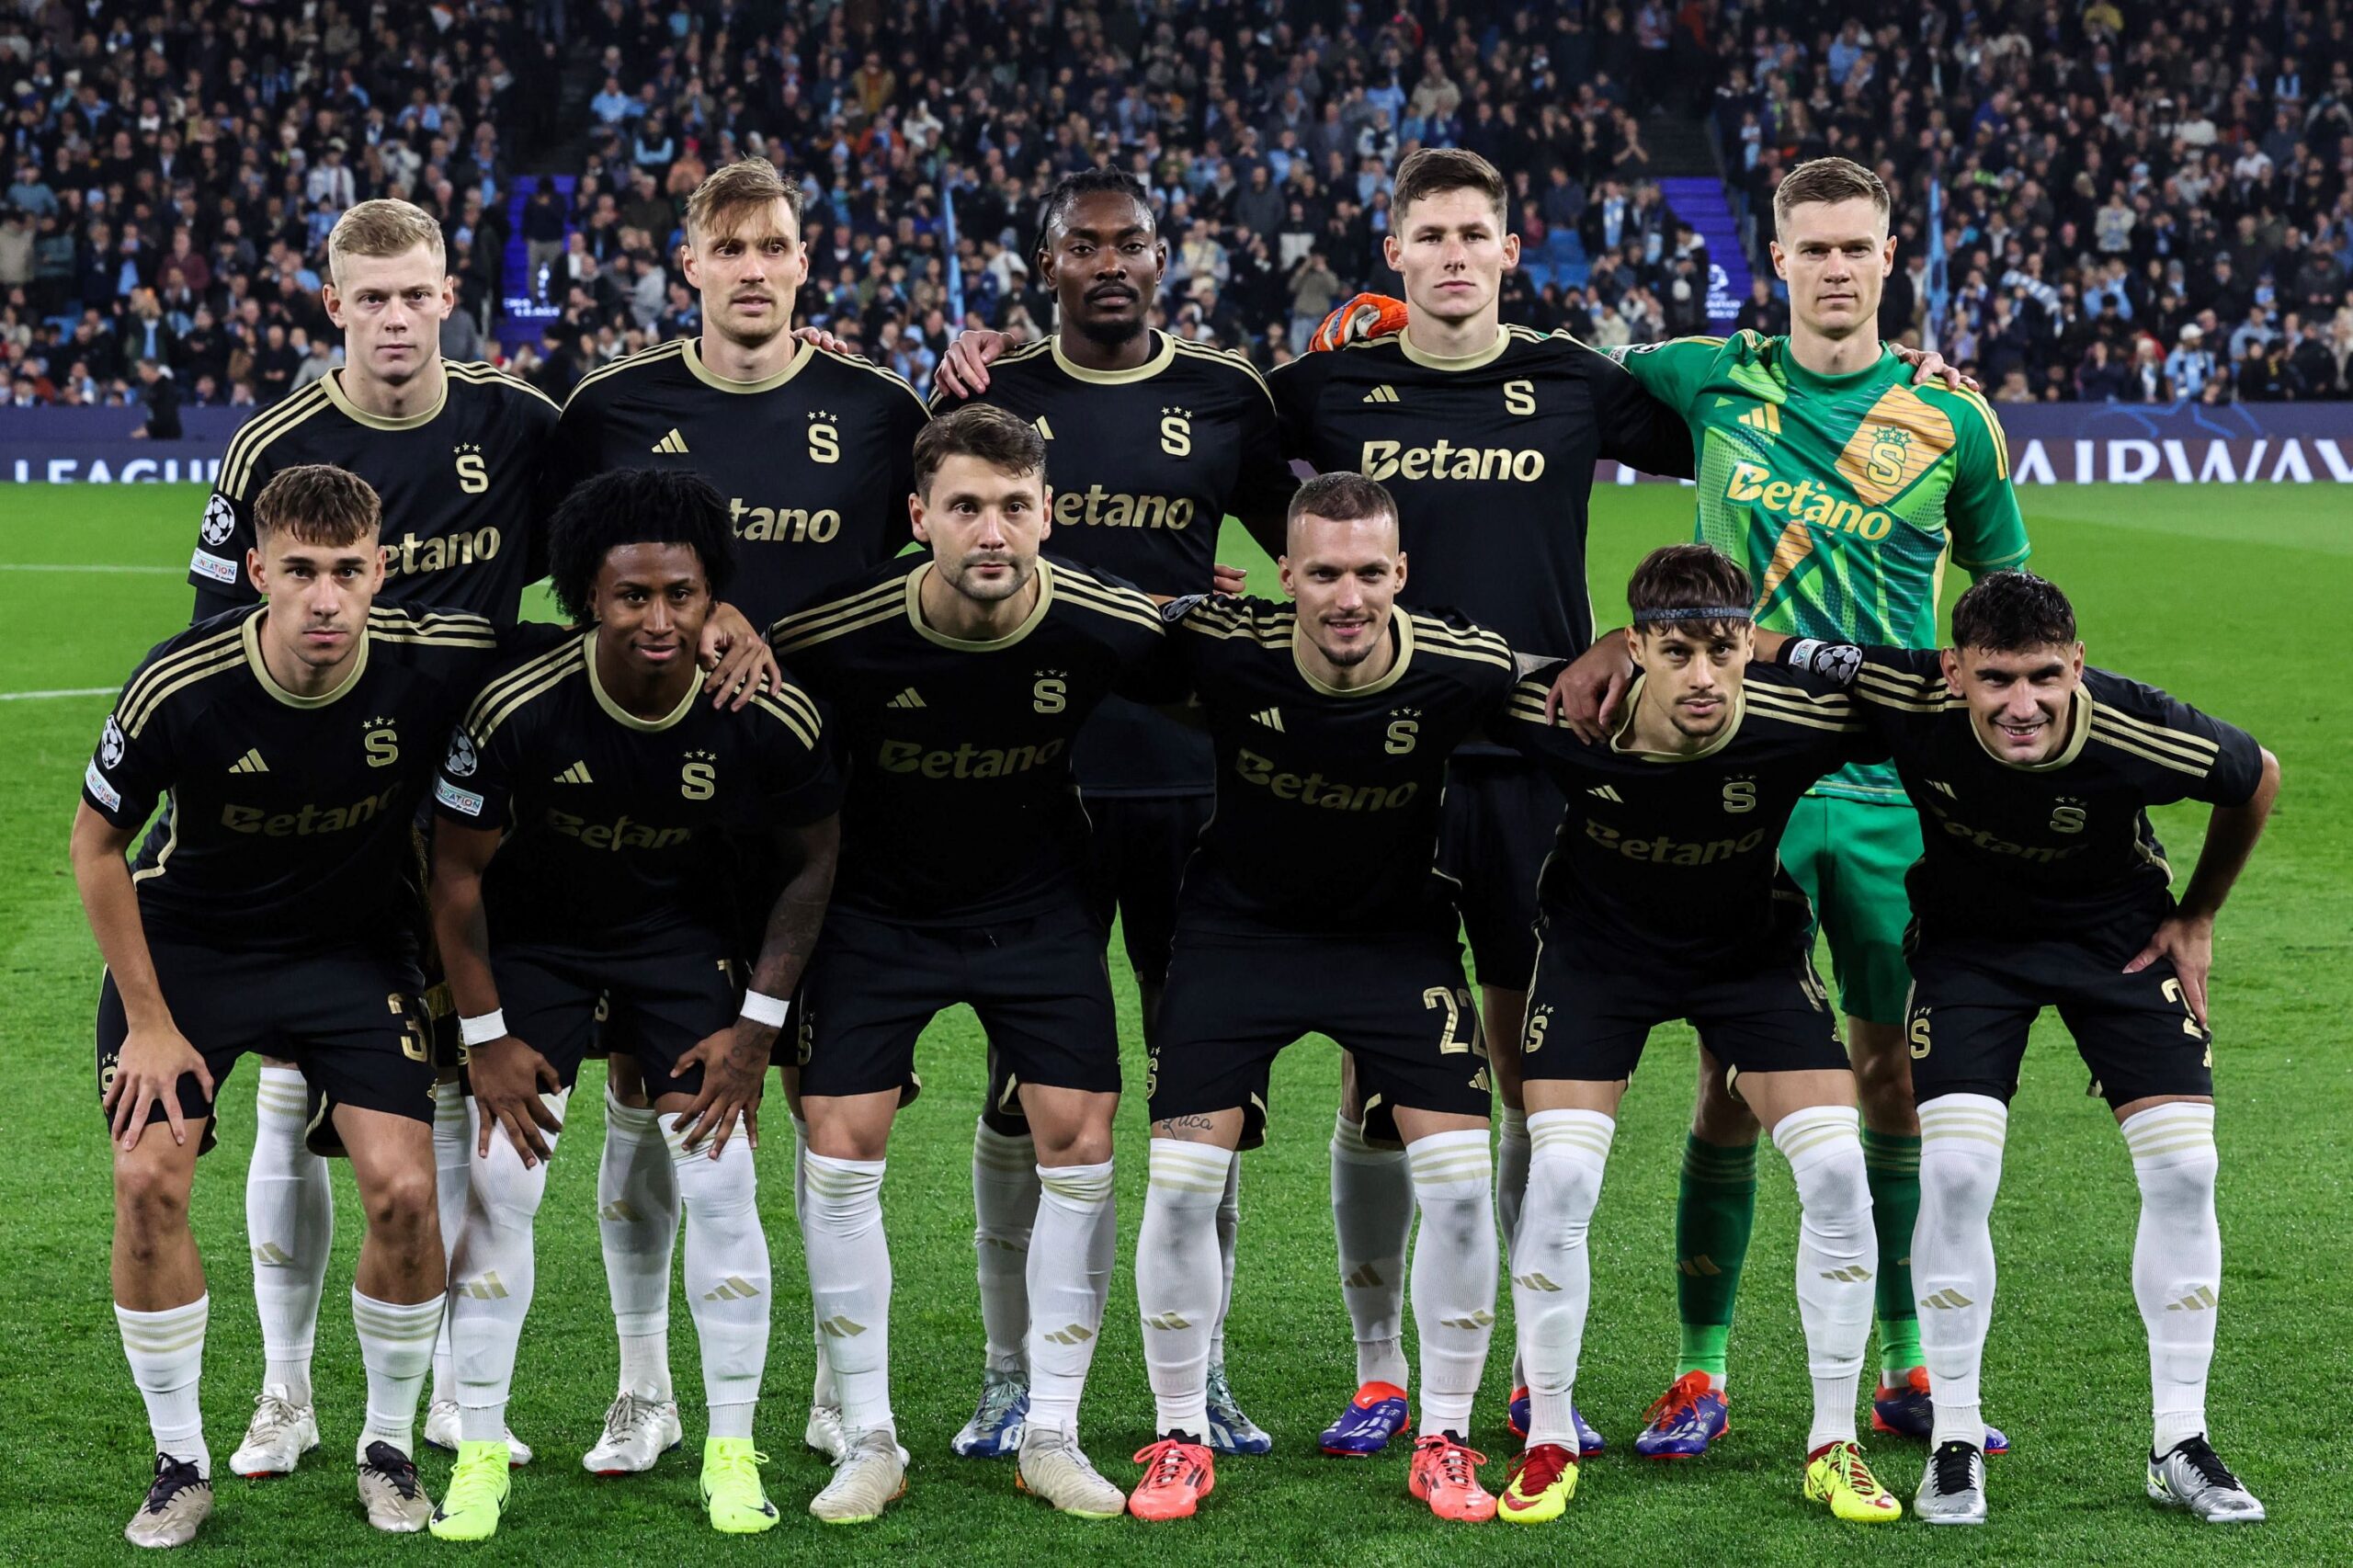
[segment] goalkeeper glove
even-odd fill
[[[1363,292],[1336,307],[1320,323],[1310,342],[1310,351],[1328,351],[1354,343],[1402,333],[1407,322],[1407,307],[1405,301],[1376,293]]]

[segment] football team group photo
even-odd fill
[[[381,1531],[555,1555],[668,1556],[715,1530],[810,1553],[995,1554],[1061,1514],[1103,1550],[1385,1561],[1553,1542],[1607,1559],[1757,1529],[1762,1561],[1847,1536],[2075,1560],[2108,1532],[2190,1562],[2252,1525],[2297,1562],[2345,1522],[2273,1409],[2334,1398],[2346,1367],[2280,1359],[2343,1328],[2327,1124],[2346,1108],[2330,1031],[2275,1037],[2344,950],[2344,842],[2308,836],[2347,759],[2329,730],[2346,514],[2243,601],[2191,540],[2278,491],[2081,489],[2026,485],[2016,421],[2080,401],[2191,410],[2242,446],[2265,400],[2336,409],[2353,336],[2353,56],[2337,7],[2205,6],[2169,22],[2091,5],[1849,20],[1841,6],[1272,5],[461,5],[435,11],[193,5],[13,7],[16,290],[9,421],[88,380],[160,455],[222,406],[226,448],[106,576],[11,580],[91,629],[111,666],[6,680],[41,781],[22,808],[48,945],[15,965],[59,996],[21,1050],[58,1062],[56,1180],[93,1218],[40,1279],[89,1319],[38,1397],[91,1412],[70,1462],[117,1522],[43,1536],[61,1562],[131,1546],[358,1561]],[[0,562],[61,558],[16,486]],[[1728,221],[1704,230],[1673,165],[1688,140]],[[2115,369],[2177,316],[2153,381]]]

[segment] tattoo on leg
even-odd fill
[[[1214,1118],[1204,1113],[1156,1120],[1153,1125],[1154,1135],[1182,1141],[1199,1141],[1212,1137]]]

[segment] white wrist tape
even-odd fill
[[[756,1024],[779,1029],[783,1027],[789,1014],[789,1000],[748,990],[743,999],[740,1009],[741,1016]]]
[[[506,1036],[508,1032],[501,1008],[486,1014],[474,1017],[460,1017],[460,1040],[468,1048],[490,1042]]]

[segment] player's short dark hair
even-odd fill
[[[1980,579],[1957,600],[1950,618],[1955,646],[2006,653],[2074,642],[2079,638],[2071,603],[2056,585],[2031,573],[2020,570],[1995,572]]]
[[[914,450],[916,494],[928,499],[932,481],[947,458],[954,456],[973,456],[1004,472],[1021,474],[1044,473],[1047,446],[1033,424],[994,404],[972,403],[925,425],[916,437]]]
[[[617,470],[595,475],[573,489],[555,511],[549,526],[549,577],[558,610],[575,622],[586,622],[597,577],[612,550],[640,543],[683,544],[695,550],[713,599],[722,597],[735,572],[735,555],[727,504],[705,478],[683,471]]]
[[[1337,470],[1320,473],[1302,483],[1293,494],[1286,515],[1286,530],[1307,514],[1328,520],[1343,521],[1386,517],[1394,527],[1399,514],[1392,495],[1382,483],[1358,472]]]
[[[1398,165],[1392,191],[1391,210],[1401,221],[1415,201],[1459,189],[1473,189],[1487,199],[1495,210],[1499,225],[1507,223],[1506,186],[1497,167],[1477,153],[1458,148],[1423,147],[1408,154]]]
[[[1727,635],[1749,622],[1745,609],[1755,602],[1752,580],[1744,567],[1724,553],[1707,544],[1688,543],[1654,549],[1637,567],[1628,584],[1628,604],[1640,626],[1647,614],[1740,607],[1743,619],[1662,619],[1651,624],[1654,631],[1686,630],[1712,637]]]
[[[1114,194],[1131,199],[1145,215],[1146,223],[1157,236],[1158,216],[1142,184],[1132,175],[1106,164],[1073,172],[1063,176],[1050,191],[1042,207],[1035,250],[1042,252],[1049,248],[1054,230],[1067,223],[1070,207],[1089,195]]]
[[[257,540],[280,530],[302,543],[329,548],[346,547],[380,532],[382,503],[369,482],[344,469],[326,464],[302,464],[279,471],[256,495],[253,510]]]

